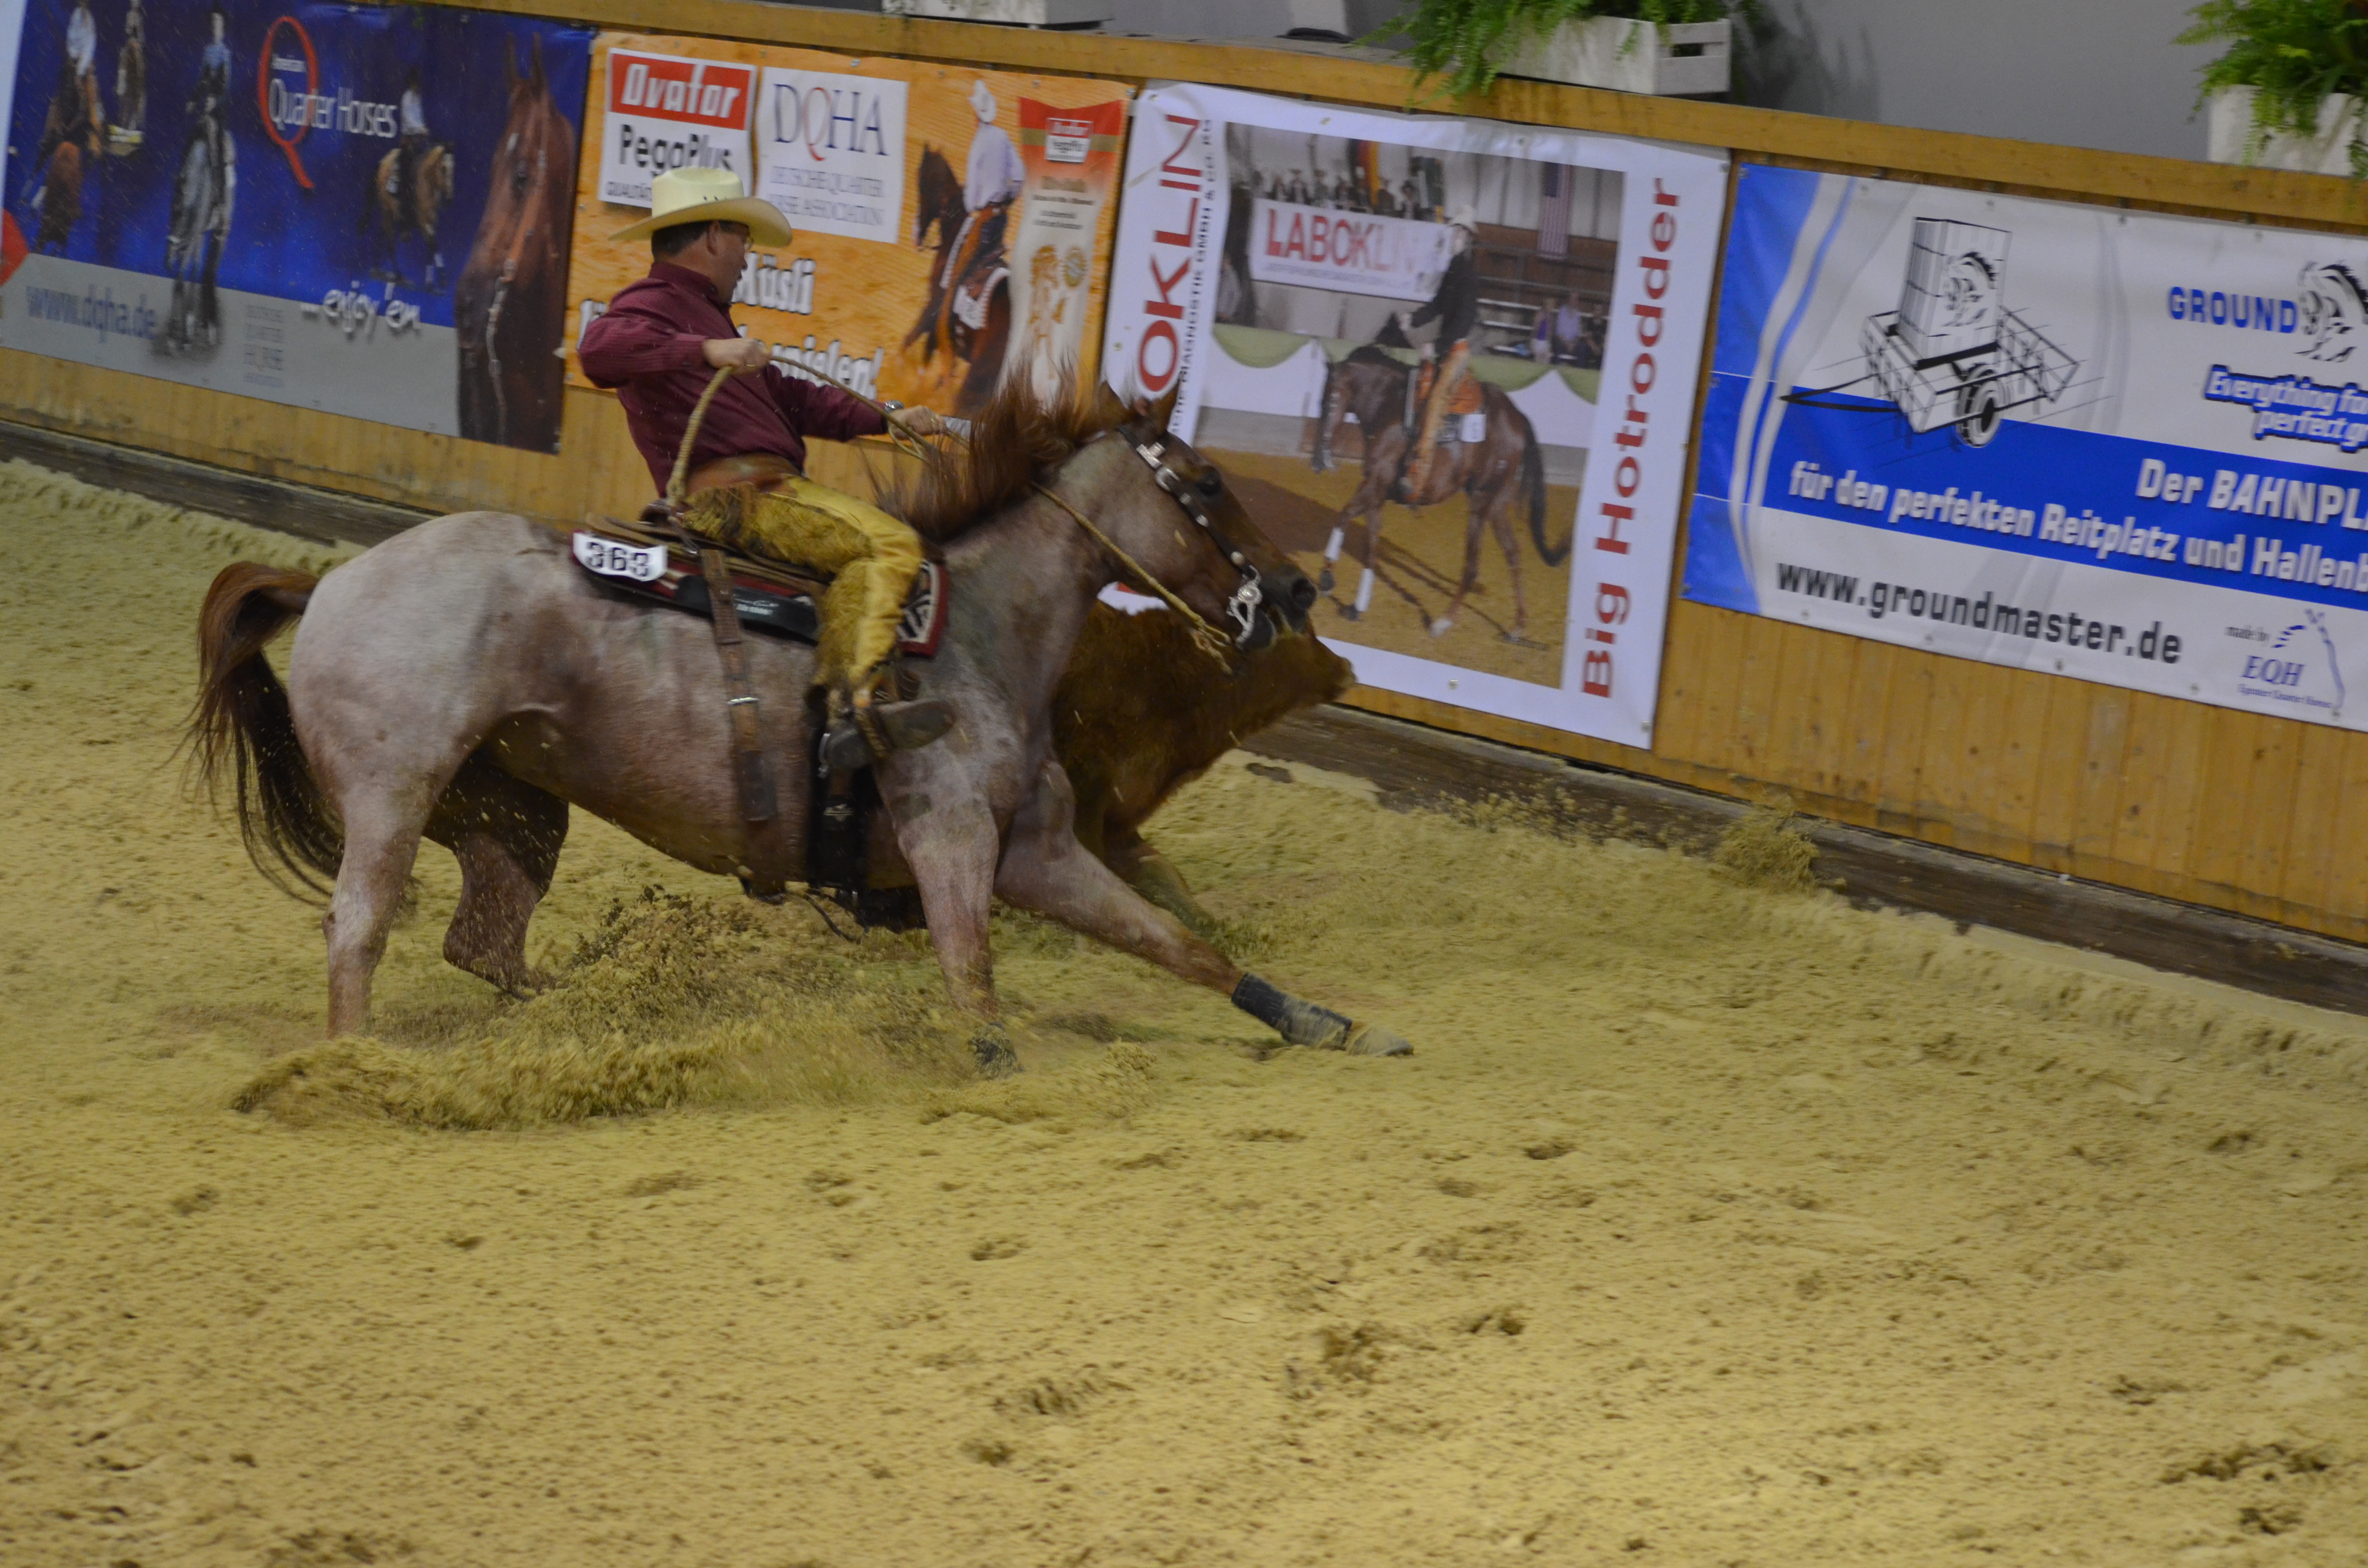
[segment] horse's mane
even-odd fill
[[[974,418],[968,445],[938,450],[933,460],[880,488],[883,506],[910,524],[925,540],[942,544],[1025,495],[1030,486],[1096,436],[1119,425],[1125,415],[1114,400],[1079,397],[1074,378],[1064,376],[1051,401],[1036,398],[1024,377],[1006,383]]]
[[[1377,366],[1403,372],[1408,369],[1404,363],[1386,352],[1382,347],[1370,343],[1357,347],[1345,358],[1348,362]]]

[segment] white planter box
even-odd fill
[[[1111,21],[1116,17],[1114,0],[882,0],[882,10],[887,14],[936,19],[1034,26],[1076,26]]]
[[[1645,94],[1689,95],[1725,93],[1731,85],[1732,21],[1728,20],[1657,27],[1648,22],[1600,17],[1578,22],[1565,22],[1543,39],[1533,39],[1501,68],[1504,74]],[[1700,49],[1698,53],[1679,54],[1680,49]]]
[[[2276,133],[2266,138],[2257,150],[2252,149],[2254,88],[2239,87],[2222,90],[2212,97],[2207,109],[2208,159],[2213,162],[2349,176],[2352,172],[2349,148],[2361,100],[2349,96],[2332,96],[2322,104],[2316,134],[2306,139]]]

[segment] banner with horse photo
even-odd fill
[[[588,29],[469,10],[222,0],[28,0],[17,70],[0,230],[0,346],[229,392],[514,448],[554,451],[559,440],[569,208],[592,35]]]
[[[1146,88],[1130,146],[1103,362],[1109,381],[1128,397],[1180,390],[1173,428],[1224,468],[1249,510],[1318,582],[1317,630],[1353,660],[1362,684],[1602,739],[1649,745],[1697,369],[1725,199],[1724,153],[1487,121],[1371,112],[1188,84]]]
[[[1026,76],[894,59],[861,58],[728,41],[603,33],[596,44],[571,282],[575,335],[652,263],[646,240],[618,244],[606,237],[644,216],[655,174],[685,164],[734,169],[750,193],[779,206],[796,232],[785,251],[755,248],[732,303],[745,332],[769,344],[783,369],[872,397],[970,416],[1006,381],[1022,377],[1049,395],[1069,376],[1091,384],[1130,87],[1090,78]]]

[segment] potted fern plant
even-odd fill
[[[1417,70],[1418,85],[1440,77],[1447,93],[1461,95],[1484,91],[1499,74],[1650,94],[1678,95],[1723,93],[1730,87],[1734,15],[1757,13],[1759,0],[1422,0],[1386,29],[1407,38],[1404,51]]]
[[[2362,119],[2362,95],[2368,93],[2368,0],[2204,0],[2193,12],[2194,22],[2177,40],[2183,44],[2226,43],[2227,51],[2204,69],[2202,81],[2211,161],[2368,177],[2368,122]]]

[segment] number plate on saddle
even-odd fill
[[[573,535],[573,554],[579,566],[612,587],[706,618],[711,611],[708,588],[697,556],[669,540],[611,523],[602,530],[578,529]],[[734,606],[743,626],[813,646],[820,627],[816,599],[828,586],[827,579],[778,562],[729,556]],[[916,577],[898,627],[899,646],[905,654],[927,658],[937,653],[947,621],[949,585],[940,563],[925,561]]]

